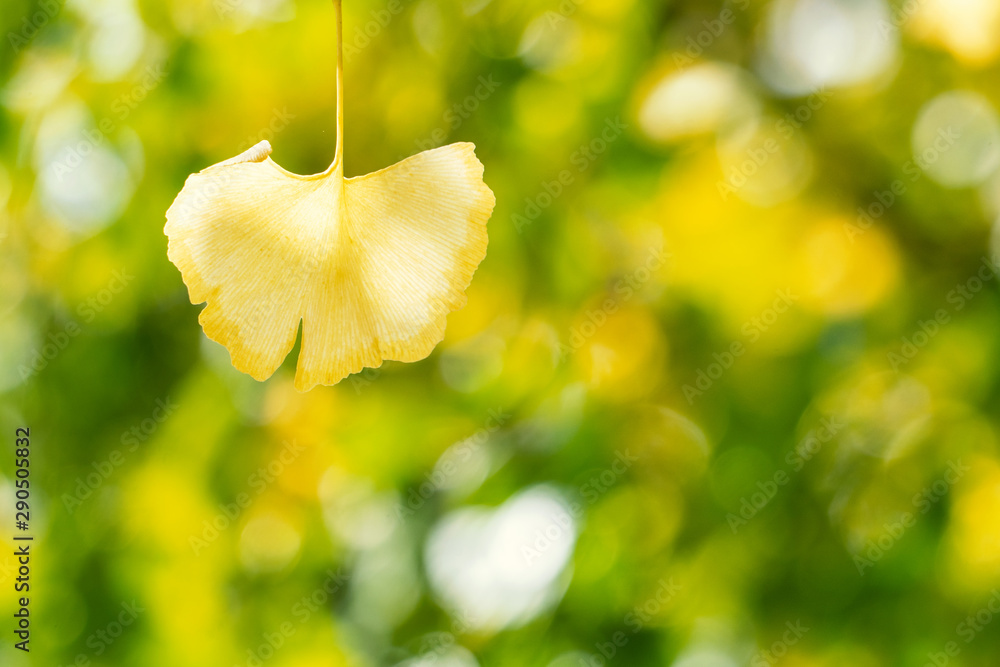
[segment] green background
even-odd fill
[[[414,364],[391,363],[301,395],[291,387],[297,348],[274,377],[261,384],[231,368],[226,350],[204,338],[178,271],[167,259],[163,215],[188,175],[268,138],[275,162],[298,174],[325,170],[335,152],[335,22],[331,3],[311,0],[91,0],[50,4],[5,0],[0,15],[0,434],[0,662],[4,665],[245,666],[412,665],[483,666],[669,665],[910,666],[948,659],[946,665],[995,666],[1000,634],[988,606],[1000,585],[1000,459],[997,451],[1000,306],[992,265],[992,226],[1000,208],[996,3],[915,2],[916,15],[875,1],[746,2],[345,0],[346,176],[363,175],[442,142],[473,141],[496,199],[487,256],[434,354]],[[32,427],[32,652],[13,650],[14,428]]]

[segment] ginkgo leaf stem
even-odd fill
[[[332,0],[336,13],[337,35],[337,55],[336,74],[337,96],[336,109],[337,121],[336,150],[332,169],[339,165],[341,173],[343,173],[344,115],[344,94],[343,45],[342,0]]]

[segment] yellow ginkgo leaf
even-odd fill
[[[168,257],[180,270],[193,304],[208,302],[199,319],[207,336],[228,348],[234,367],[262,381],[272,374],[293,347],[301,320],[302,338],[295,383],[302,392],[318,384],[333,384],[365,367],[377,367],[385,360],[415,361],[425,358],[443,337],[447,314],[465,304],[465,291],[487,248],[486,225],[496,201],[483,179],[483,168],[469,142],[425,151],[375,173],[346,180],[343,175],[343,91],[340,0],[335,0],[338,29],[338,118],[336,158],[326,172],[303,177],[284,170],[270,159],[271,146],[265,141],[238,156],[191,175],[167,212]]]

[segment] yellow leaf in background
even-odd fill
[[[270,143],[263,141],[241,155],[191,175],[167,212],[168,257],[180,270],[192,303],[208,302],[199,319],[207,336],[228,348],[234,367],[261,381],[272,375],[292,348],[302,321],[302,343],[294,384],[302,392],[318,384],[333,384],[365,367],[379,367],[383,360],[415,361],[425,358],[443,338],[447,314],[465,305],[465,291],[488,246],[486,226],[496,199],[483,180],[483,166],[475,156],[473,143],[459,143],[425,151],[375,173],[345,180],[343,173],[343,105],[342,46],[338,47],[338,112],[337,149],[334,161],[325,172],[310,176],[293,175],[270,160]],[[340,0],[335,1],[341,43]]]

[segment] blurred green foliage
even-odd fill
[[[419,364],[390,363],[304,395],[291,388],[296,350],[272,379],[260,384],[232,369],[226,350],[204,338],[178,272],[167,260],[163,214],[188,175],[268,138],[276,162],[298,174],[324,170],[335,151],[334,15],[329,3],[311,0],[4,0],[0,57],[0,419],[8,446],[1,461],[0,665],[309,666],[326,665],[573,666],[582,665],[995,666],[1000,578],[1000,461],[997,450],[1000,303],[994,277],[993,223],[1000,211],[997,51],[999,3],[793,1],[724,3],[627,0],[345,0],[346,174],[363,175],[442,142],[474,141],[498,203],[489,227],[490,251],[437,351]],[[33,429],[33,649],[30,657],[12,649],[14,427]]]

